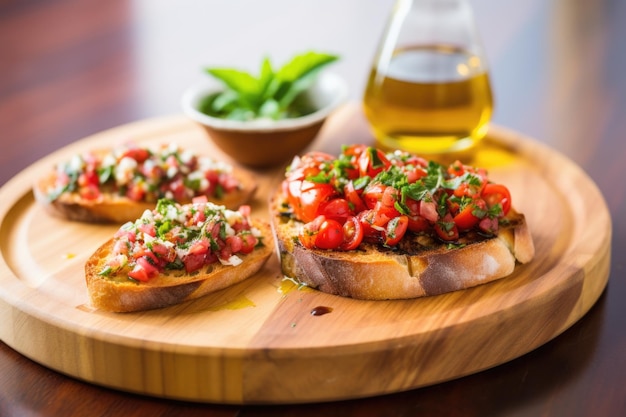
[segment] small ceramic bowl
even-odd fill
[[[224,152],[240,163],[253,168],[266,168],[279,165],[289,161],[313,141],[329,115],[347,99],[347,86],[344,80],[336,74],[325,72],[319,75],[314,85],[303,93],[305,99],[317,110],[302,117],[277,120],[261,119],[246,121],[228,120],[209,116],[198,109],[203,99],[222,88],[216,83],[205,83],[189,88],[182,97],[182,106],[185,114],[205,128],[212,141]]]

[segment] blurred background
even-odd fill
[[[224,65],[255,71],[264,55],[270,56],[278,66],[297,52],[312,49],[340,54],[341,60],[329,68],[346,78],[354,104],[360,101],[374,54],[395,0],[0,0],[0,186],[24,168],[58,148],[97,132],[137,120],[181,113],[180,100],[184,88],[204,79],[203,67]],[[471,0],[489,64],[495,103],[493,122],[545,143],[581,166],[600,188],[613,217],[613,253],[609,289],[587,316],[556,340],[518,360],[475,376],[392,397],[398,415],[414,415],[417,409],[437,410],[451,405],[465,415],[624,415],[625,328],[624,299],[626,295],[623,249],[626,245],[626,189],[623,185],[626,126],[626,0]],[[27,361],[0,343],[0,379],[6,387],[18,387],[25,369],[32,370],[24,385],[42,375],[23,364]],[[341,404],[336,415],[372,415],[371,406],[387,406],[385,397],[369,401]],[[32,397],[47,405],[46,392],[33,391],[29,394],[0,391],[0,400],[30,407]],[[87,385],[62,384],[45,372],[51,397],[66,385],[67,395],[75,397],[73,389],[88,391]],[[350,413],[354,404],[364,413]],[[136,406],[130,399],[126,411]],[[602,413],[609,409],[622,413]]]
[[[65,144],[100,130],[135,120],[180,112],[179,97],[187,86],[202,80],[204,67],[221,65],[256,71],[262,57],[268,55],[279,66],[295,53],[310,49],[340,54],[342,59],[331,67],[348,80],[351,100],[360,100],[378,41],[382,34],[395,0],[109,0],[66,0],[59,2],[36,0],[1,0],[0,10],[0,124],[9,128],[2,133],[2,142],[32,162]],[[495,102],[494,122],[563,148],[572,142],[583,147],[602,111],[602,101],[592,93],[609,77],[615,77],[626,67],[624,54],[610,55],[616,65],[585,65],[586,73],[581,73],[577,64],[579,60],[602,62],[611,53],[605,32],[597,30],[609,19],[626,20],[626,8],[621,1],[543,0],[471,0],[490,66]],[[576,133],[569,131],[568,114],[588,116],[587,124],[578,120]],[[0,178],[6,180],[21,168],[0,165]],[[57,17],[54,24],[40,24],[37,18],[52,11]],[[608,97],[623,97],[625,92],[606,87]],[[107,87],[94,95],[93,84]],[[40,88],[38,95],[28,95],[28,89]],[[578,112],[580,105],[588,106],[589,112]],[[549,102],[537,101],[537,97],[548,97]],[[583,125],[589,132],[579,132]]]

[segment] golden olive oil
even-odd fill
[[[460,49],[442,46],[425,46],[396,50],[388,62],[375,64],[369,78],[364,97],[364,111],[372,127],[378,146],[388,149],[403,149],[419,153],[432,154],[460,151],[469,148],[485,135],[492,111],[492,96],[488,74],[480,58]]]

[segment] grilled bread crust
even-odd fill
[[[326,293],[367,300],[405,299],[436,295],[468,288],[493,281],[510,275],[514,270],[516,262],[527,263],[534,257],[534,245],[524,215],[511,209],[507,217],[509,224],[501,227],[496,237],[486,237],[475,234],[465,237],[461,244],[453,248],[430,237],[417,235],[405,238],[395,249],[385,248],[377,244],[364,242],[354,251],[332,251],[306,248],[299,243],[297,237],[302,223],[282,213],[283,196],[279,190],[271,200],[272,228],[275,237],[283,274]]]
[[[85,266],[86,283],[92,307],[110,312],[131,312],[161,308],[201,297],[205,295],[225,288],[240,282],[252,276],[260,270],[274,251],[274,247],[269,224],[255,220],[252,225],[259,229],[264,237],[263,241],[264,245],[256,248],[249,254],[238,256],[244,261],[236,266],[222,265],[220,262],[205,266],[200,270],[191,274],[178,271],[160,275],[144,283],[134,283],[125,279],[118,281],[99,275],[102,270],[107,257],[112,251],[114,242],[113,238],[100,246],[88,260]]]

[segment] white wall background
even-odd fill
[[[341,60],[332,66],[332,70],[345,77],[349,85],[351,99],[360,100],[372,59],[395,0],[133,0],[134,15],[140,23],[134,38],[138,66],[147,77],[141,79],[138,86],[143,108],[151,115],[169,114],[179,110],[179,98],[185,88],[204,79],[203,68],[207,66],[230,66],[255,72],[263,56],[268,55],[279,66],[294,54],[310,49],[340,54]],[[532,27],[533,12],[543,0],[469,0],[474,9],[474,13],[492,71],[492,82],[496,103],[494,121],[505,124],[509,121],[498,119],[498,106],[516,106],[516,100],[523,100],[528,88],[542,88],[519,80],[532,79],[532,74],[519,74],[513,61],[518,59],[531,60],[541,58],[541,43],[548,39],[545,33],[536,33],[536,43],[516,45],[516,35]],[[485,16],[500,16],[497,20]],[[202,39],[201,43],[190,41]]]

